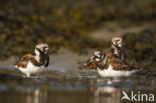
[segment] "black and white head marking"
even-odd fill
[[[44,43],[39,43],[41,44],[36,45],[34,55],[35,55],[33,59],[31,60],[34,65],[37,66],[45,65],[46,68],[49,64],[49,58],[48,54],[49,48],[48,44]]]
[[[98,62],[104,59],[106,55],[105,54],[104,52],[100,51],[95,51],[94,54],[95,55],[90,58],[94,60],[97,62]]]
[[[35,54],[38,54],[43,53],[47,54],[49,50],[49,48],[48,44],[44,43],[39,43],[41,44],[36,45],[35,50]]]
[[[112,39],[112,43],[115,47],[122,48],[123,42],[122,37],[115,37],[113,38]]]

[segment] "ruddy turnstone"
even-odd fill
[[[94,54],[95,55],[91,57],[80,66],[79,69],[96,69],[97,68],[96,61],[99,61],[104,59],[105,57],[105,55],[103,51],[95,51]]]
[[[98,61],[97,62],[95,58],[95,62],[97,67],[98,73],[101,75],[99,76],[106,77],[116,77],[125,76],[129,76],[135,73],[140,70],[141,70],[141,68],[132,66],[127,63],[126,61],[122,60],[118,57],[115,55],[111,56],[105,56],[105,59]]]
[[[17,68],[23,73],[27,75],[27,77],[30,77],[31,74],[37,73],[41,71],[46,67],[49,65],[49,58],[48,54],[49,48],[48,44],[44,43],[39,43],[41,44],[36,45],[34,52],[34,53],[31,54],[31,53],[24,55],[21,60],[16,63],[15,66]]]
[[[124,60],[124,55],[125,57],[124,52],[123,45],[124,43],[122,37],[118,37],[120,36],[117,37],[113,37],[112,39],[112,43],[111,48],[113,49],[113,53],[120,58],[122,59],[120,60]]]
[[[79,68],[82,69],[97,69],[99,74],[101,75],[99,76],[106,77],[114,77],[125,76],[129,76],[139,70],[141,69],[139,67],[135,67],[130,65],[123,60],[124,58],[122,57],[123,53],[121,50],[122,44],[122,39],[118,37],[116,37],[112,39],[112,47],[103,51],[95,51],[94,56],[93,56],[83,64],[84,65]]]
[[[103,51],[96,51],[94,52],[94,56],[93,56],[86,61],[85,62],[81,67],[80,65],[80,68],[91,69],[96,69],[97,68],[95,63],[94,58],[95,58],[100,61],[101,60],[103,60],[106,55],[109,56],[115,55],[121,59],[122,60],[124,60],[124,54],[123,45],[123,41],[122,37],[118,37],[120,36],[116,37],[113,37],[112,39],[112,43],[110,48],[106,49]]]

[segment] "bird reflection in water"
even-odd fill
[[[110,78],[107,78],[103,79],[98,79],[96,80],[97,84],[96,86],[91,89],[94,91],[94,100],[93,98],[94,103],[119,103],[121,102],[120,98],[121,100],[121,93],[120,88],[116,88],[118,87],[117,85],[121,82],[117,79],[113,79],[113,80]]]
[[[36,89],[33,91],[26,91],[28,92],[27,95],[26,99],[26,103],[46,103],[47,101],[47,91],[45,90]]]

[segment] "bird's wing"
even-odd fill
[[[31,54],[27,54],[23,56],[22,59],[15,64],[17,67],[21,67],[25,68],[30,59],[34,58],[33,57],[33,55]]]
[[[112,57],[114,58],[111,58],[110,63],[112,65],[115,71],[116,70],[136,70],[141,69],[139,67],[135,67],[130,65],[125,61],[120,59],[121,58],[116,57]]]

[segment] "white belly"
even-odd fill
[[[99,75],[102,77],[116,77],[129,76],[133,74],[135,71],[136,73],[136,70],[132,71],[118,70],[114,70],[112,66],[113,65],[109,65],[108,69],[105,69],[101,70],[98,68],[97,67]]]
[[[28,64],[26,68],[19,67],[18,69],[23,73],[27,75],[29,78],[30,74],[33,74],[43,71],[44,67],[43,66],[41,67],[34,66],[31,62],[28,62]]]

